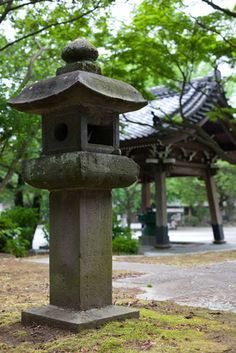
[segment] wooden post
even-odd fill
[[[224,234],[223,229],[221,212],[220,212],[218,200],[217,195],[217,191],[215,181],[213,176],[210,171],[207,171],[205,182],[206,184],[206,189],[208,198],[208,202],[211,216],[211,220],[214,238],[214,243],[218,244],[225,243],[224,238]]]
[[[142,202],[141,207],[142,213],[145,213],[147,210],[151,205],[151,200],[150,183],[145,181],[142,184]]]
[[[155,247],[170,247],[168,232],[167,217],[167,212],[166,189],[166,172],[161,168],[163,167],[158,167],[155,172],[155,177],[156,199],[156,242]]]

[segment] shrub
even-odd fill
[[[132,234],[130,228],[122,226],[121,222],[118,218],[118,214],[117,214],[116,210],[113,209],[113,216],[112,239],[113,237],[112,244],[112,249],[114,253],[119,254],[138,254],[139,244],[137,240],[132,239]]]
[[[34,232],[37,226],[38,220],[39,218],[37,209],[29,208],[17,207],[12,209],[7,210],[1,213],[0,218],[0,251],[8,252],[13,254],[17,256],[24,256],[29,249],[31,249]]]
[[[38,212],[38,210],[34,208],[15,207],[13,208],[5,211],[0,215],[6,217],[12,220],[21,227],[26,227],[33,228],[37,225],[39,217]]]
[[[19,230],[16,224],[10,219],[6,217],[2,216],[0,216],[0,251],[4,251],[4,248],[8,239],[12,238],[17,235],[19,234]]]
[[[119,254],[136,254],[138,253],[139,245],[138,241],[134,239],[131,239],[131,237],[121,236],[117,236],[113,239],[112,244],[112,249],[114,253]]]
[[[200,225],[201,223],[198,217],[193,215],[189,216],[191,215],[186,215],[184,218],[184,224],[188,226],[192,226],[195,227]]]
[[[24,239],[22,239],[18,236],[14,237],[16,238],[11,238],[7,239],[6,243],[3,250],[4,250],[4,252],[12,254],[16,256],[17,257],[22,257],[27,255],[28,241]]]

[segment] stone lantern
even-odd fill
[[[112,214],[111,189],[130,186],[137,178],[139,170],[135,162],[128,158],[120,155],[118,126],[120,113],[136,110],[144,106],[146,102],[137,90],[123,82],[105,77],[100,74],[100,69],[95,62],[98,56],[97,49],[83,39],[78,39],[69,44],[62,52],[62,57],[66,62],[65,66],[57,70],[57,76],[36,83],[24,89],[19,96],[9,102],[11,106],[20,111],[42,115],[42,126],[43,144],[42,153],[39,158],[25,161],[23,167],[24,180],[32,186],[50,190],[50,304],[43,307],[29,309],[22,312],[22,322],[26,324],[34,322],[67,328],[77,331],[89,327],[94,327],[111,320],[138,317],[138,310],[112,305]]]

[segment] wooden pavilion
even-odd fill
[[[140,166],[140,181],[142,185],[142,213],[150,207],[150,182],[155,182],[156,194],[156,223],[154,236],[142,236],[142,243],[152,245],[156,247],[166,247],[170,246],[168,233],[167,218],[166,187],[166,177],[196,176],[205,180],[214,238],[214,243],[220,244],[224,242],[224,234],[222,224],[222,219],[217,198],[216,185],[213,177],[217,171],[216,162],[220,157],[211,145],[204,143],[196,128],[192,129],[193,125],[200,127],[202,132],[208,134],[221,148],[226,153],[232,153],[236,150],[236,146],[230,138],[226,130],[226,123],[232,118],[223,113],[222,118],[215,121],[209,118],[209,113],[218,108],[229,107],[220,81],[219,73],[215,75],[211,75],[196,79],[186,84],[182,93],[172,91],[165,87],[156,87],[151,90],[156,99],[149,101],[147,106],[137,111],[129,113],[123,115],[122,122],[121,143],[120,147],[123,155],[131,156]],[[173,118],[181,115],[184,119],[185,123],[181,129],[172,124]]]

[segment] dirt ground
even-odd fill
[[[228,261],[232,260],[236,260],[236,250],[230,250],[228,251],[210,252],[194,254],[189,254],[173,256],[119,256],[113,258],[114,261],[127,262],[132,262],[148,264],[163,264],[167,265],[186,266],[191,266],[211,264],[215,263]]]
[[[76,334],[43,326],[35,326],[24,327],[20,322],[20,314],[23,309],[34,306],[43,305],[48,302],[48,266],[29,263],[20,259],[0,257],[0,352],[15,353],[60,353],[83,352],[118,353],[152,352],[161,353],[192,353],[196,352],[207,353],[236,353],[236,314],[179,306],[171,302],[143,301],[136,299],[137,289],[130,290],[123,288],[116,289],[113,294],[114,303],[121,305],[134,306],[140,308],[140,319],[134,319],[123,322],[115,322],[105,325],[99,329],[89,330]],[[114,271],[113,278],[123,278],[129,276],[136,276],[140,273],[131,273],[127,271]]]

